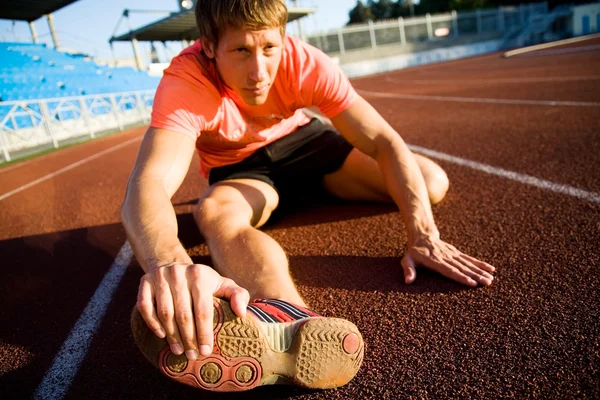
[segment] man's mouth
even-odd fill
[[[244,90],[251,93],[256,95],[264,93],[268,88],[270,86],[267,84],[268,85],[264,85],[257,87],[249,88],[245,88]]]

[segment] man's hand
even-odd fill
[[[221,276],[213,269],[205,265],[195,264],[190,265],[182,264],[174,264],[153,269],[142,277],[138,292],[137,307],[149,328],[160,338],[166,338],[172,352],[179,355],[185,352],[188,359],[193,360],[197,358],[199,353],[204,356],[211,354],[213,349],[213,296],[223,298],[229,301],[234,312],[240,317],[244,317],[249,299],[249,293],[238,285],[232,280]]]
[[[409,245],[406,253],[401,262],[404,272],[406,284],[414,282],[416,275],[416,266],[422,266],[438,272],[443,275],[458,282],[468,286],[476,286],[479,284],[490,285],[494,278],[491,273],[495,271],[494,267],[484,262],[463,253],[458,250],[453,246],[443,241],[437,235],[423,236],[415,240]]]

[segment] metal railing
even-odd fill
[[[63,143],[79,138],[93,138],[99,133],[108,131],[121,130],[128,126],[149,122],[155,90],[144,90],[140,91],[33,100],[12,101],[0,102],[0,144],[3,161],[11,161],[13,153],[24,152],[28,149],[51,146],[57,148]]]
[[[401,18],[350,26],[313,35],[309,35],[306,39],[310,44],[329,54],[343,54],[349,51],[370,48],[374,49],[378,46],[394,44],[401,45],[437,39],[439,35],[456,38],[462,35],[472,35],[495,32],[503,33],[516,28],[523,28],[531,16],[548,12],[548,2],[522,4],[517,6],[502,6],[496,9],[480,9],[470,12],[455,12],[412,18]]]

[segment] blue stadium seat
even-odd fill
[[[0,101],[38,99],[95,94],[112,93],[150,89],[155,89],[160,79],[135,70],[129,67],[120,67],[114,68],[98,65],[93,62],[82,57],[59,52],[53,49],[47,48],[45,44],[0,42]]]

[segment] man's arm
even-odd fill
[[[125,200],[121,210],[121,216],[131,244],[138,260],[145,272],[150,272],[151,268],[176,262],[191,264],[191,260],[177,238],[177,224],[175,212],[170,200],[184,179],[189,167],[195,147],[193,139],[184,135],[150,127],[143,140],[128,186]]]
[[[390,194],[400,210],[407,230],[408,240],[408,251],[402,261],[406,282],[411,283],[416,277],[415,265],[422,265],[466,285],[475,286],[479,283],[491,284],[493,277],[488,273],[494,270],[492,266],[460,252],[453,246],[442,241],[434,221],[427,190],[421,171],[413,155],[400,136],[367,101],[357,95],[352,105],[346,110],[331,119],[334,125],[352,145],[378,162]]]
[[[170,199],[181,184],[188,170],[195,148],[194,140],[182,134],[150,127],[144,138],[128,185],[126,197],[121,212],[122,220],[137,259],[146,273],[141,280],[138,292],[137,307],[149,328],[159,337],[167,339],[173,353],[178,354],[185,352],[189,359],[196,359],[199,353],[206,356],[213,350],[213,296],[227,298],[238,316],[244,316],[249,297],[248,292],[237,285],[230,279],[224,278],[208,266],[193,263],[178,239],[176,215]]]

